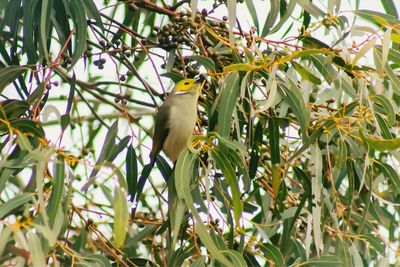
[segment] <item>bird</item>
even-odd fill
[[[188,140],[192,134],[197,120],[197,104],[200,93],[205,77],[201,76],[197,79],[183,79],[176,84],[168,98],[164,101],[155,117],[155,120],[152,149],[150,153],[150,163],[144,166],[136,187],[130,198],[132,202],[139,199],[145,184],[155,164],[158,154],[163,150],[168,157],[175,165],[180,153],[186,146]],[[132,217],[136,213],[136,207],[132,211]]]
[[[153,167],[157,156],[160,152],[162,150],[172,162],[176,162],[180,153],[186,146],[188,140],[192,134],[197,120],[197,103],[204,79],[201,75],[199,79],[183,79],[177,83],[169,96],[160,107],[160,108],[155,118],[155,122],[153,138],[153,144],[150,156],[150,165]]]

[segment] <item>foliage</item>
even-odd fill
[[[394,0],[372,1],[383,11],[360,9],[360,1],[311,1],[307,0],[235,1],[168,1],[154,1],[2,0],[0,4],[0,132],[1,136],[0,179],[0,263],[8,265],[43,265],[193,266],[350,266],[398,264],[400,169],[399,163],[400,45],[400,23]],[[162,156],[157,159],[157,170],[153,170],[149,179],[139,179],[140,173],[149,172],[146,168],[151,140],[151,116],[165,96],[171,82],[201,74],[208,78],[199,102],[199,122],[186,150],[181,153],[175,167]],[[268,8],[269,12],[265,19],[261,13]],[[200,6],[212,3],[206,10]],[[254,26],[247,27],[251,19]]]

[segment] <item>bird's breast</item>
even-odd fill
[[[193,132],[197,118],[197,99],[193,99],[193,97],[179,97],[178,99],[174,99],[177,103],[171,107],[170,115],[168,123],[169,132],[163,146],[163,150],[172,161],[176,161],[181,151],[186,147],[187,141]]]

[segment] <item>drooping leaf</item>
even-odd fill
[[[217,166],[221,169],[224,176],[232,191],[233,207],[234,215],[236,224],[239,225],[239,221],[242,215],[243,209],[243,204],[240,198],[241,194],[239,189],[239,185],[233,167],[229,161],[223,153],[217,149],[214,149],[211,153],[213,158],[216,162]]]
[[[127,150],[126,159],[126,177],[128,189],[128,194],[132,196],[136,190],[137,180],[138,175],[137,156],[134,148],[131,143]]]
[[[94,19],[97,26],[103,31],[104,31],[104,27],[102,22],[100,14],[93,0],[83,0],[83,4],[86,12],[89,16],[90,17]]]
[[[229,136],[230,129],[231,125],[233,111],[234,111],[239,94],[239,76],[238,72],[233,72],[225,78],[221,92],[221,98],[218,111],[218,133],[223,137]]]
[[[303,138],[307,137],[307,131],[309,126],[310,120],[310,116],[309,112],[306,107],[303,97],[298,87],[290,77],[286,75],[286,80],[288,84],[279,83],[279,87],[284,91],[285,95],[284,99],[289,105],[292,108],[295,115],[298,119],[300,124],[301,130],[303,134]]]
[[[11,127],[12,130],[16,130],[22,133],[32,135],[36,137],[43,138],[45,137],[45,133],[41,125],[37,122],[27,119],[16,119],[9,121],[8,124],[7,124],[0,122],[0,132],[6,132],[10,130],[8,127]]]
[[[26,68],[21,66],[13,65],[11,66],[5,67],[1,69],[0,70],[0,94],[8,84],[12,82],[29,69]]]
[[[207,69],[213,71],[215,71],[216,67],[214,61],[206,57],[198,55],[193,55],[189,57],[189,58],[196,61],[202,66],[203,66]]]
[[[224,264],[229,265],[231,264],[229,260],[218,249],[216,245],[213,241],[206,227],[203,223],[200,215],[194,205],[192,197],[190,193],[190,184],[193,179],[190,179],[193,172],[193,167],[195,159],[195,155],[191,154],[187,149],[181,152],[176,165],[175,172],[175,184],[177,192],[178,197],[184,200],[187,206],[190,210],[196,220],[197,233],[204,245],[214,258]]]
[[[399,148],[400,148],[400,138],[386,139],[381,139],[376,137],[368,136],[364,134],[361,134],[361,138],[372,148],[379,151],[386,151],[395,150]]]
[[[121,247],[125,244],[126,234],[127,234],[126,229],[128,225],[129,218],[129,214],[127,204],[127,200],[125,194],[119,186],[115,188],[113,205],[114,211],[114,222],[113,231],[115,242],[117,246],[117,247]]]
[[[319,85],[321,84],[321,80],[316,76],[308,70],[303,66],[302,65],[295,62],[292,62],[292,64],[295,69],[300,75],[304,80],[307,80],[311,82],[312,83]]]
[[[0,205],[0,219],[4,219],[11,212],[15,209],[31,201],[33,196],[33,194],[31,193],[22,193],[15,196],[15,197],[9,200],[5,203]]]
[[[75,27],[76,31],[75,44],[75,50],[73,53],[71,61],[71,67],[73,67],[77,62],[83,54],[86,48],[86,38],[87,32],[86,34],[87,29],[86,16],[84,10],[84,6],[82,2],[77,0],[70,0],[69,3],[70,10],[72,18],[74,22]]]
[[[267,36],[271,29],[274,25],[279,13],[279,9],[280,5],[279,4],[279,0],[271,0],[270,3],[270,9],[261,34],[261,37],[263,37]]]

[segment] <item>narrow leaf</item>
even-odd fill
[[[87,29],[86,16],[84,12],[84,7],[82,2],[78,0],[70,0],[69,2],[72,19],[76,28],[75,47],[75,51],[74,51],[72,56],[71,67],[73,67],[80,58],[84,52],[86,48],[86,33]]]
[[[186,149],[181,152],[176,165],[175,172],[175,184],[178,196],[179,197],[184,200],[187,206],[192,213],[196,221],[196,232],[205,246],[210,252],[215,259],[226,265],[231,266],[230,261],[220,252],[218,248],[212,239],[206,227],[202,221],[202,219],[195,206],[192,199],[190,187],[191,177],[193,173],[193,169],[195,160],[195,155],[191,153]]]
[[[319,85],[321,84],[321,80],[302,65],[292,61],[292,64],[295,70],[299,73],[302,78],[302,79],[310,81],[312,83]]]
[[[236,0],[227,0],[228,17],[229,27],[229,39],[231,44],[233,45],[235,42],[235,38],[233,32],[233,30],[236,24]]]
[[[218,111],[218,133],[223,137],[229,136],[231,125],[233,111],[234,111],[239,94],[240,85],[239,80],[239,76],[238,72],[233,72],[225,78],[221,92],[221,98]]]
[[[138,171],[137,158],[136,153],[134,148],[131,143],[127,150],[126,159],[126,166],[125,164],[126,170],[126,178],[128,190],[128,194],[132,196],[136,190],[137,181],[138,175]]]
[[[221,169],[224,176],[232,191],[233,208],[236,225],[239,226],[239,221],[242,215],[243,209],[243,204],[241,200],[241,194],[239,189],[239,185],[234,170],[227,157],[218,149],[214,149],[211,153],[213,158],[220,169]]]
[[[292,109],[295,115],[299,120],[304,139],[308,135],[307,132],[310,122],[310,115],[307,109],[304,101],[303,96],[298,87],[292,79],[286,74],[286,81],[288,81],[288,84],[280,83],[280,88],[282,88],[285,93],[284,99],[289,105]]]
[[[124,244],[126,236],[126,229],[128,225],[129,219],[129,214],[126,197],[124,193],[120,187],[116,187],[114,193],[114,200],[113,204],[114,212],[114,221],[113,232],[115,240],[117,247],[122,247]]]
[[[14,65],[10,65],[12,66],[3,67],[5,68],[0,69],[0,93],[2,92],[7,85],[15,80],[21,75],[29,69],[21,66]]]

